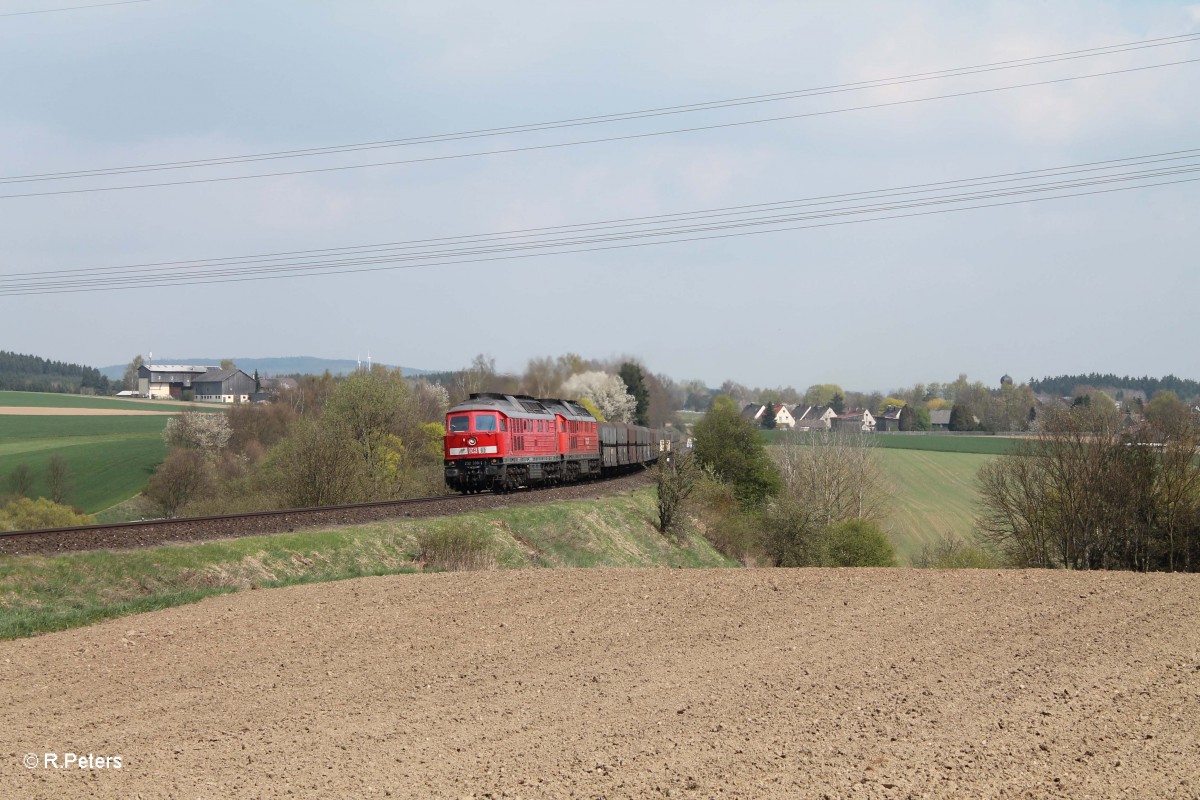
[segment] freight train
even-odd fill
[[[671,451],[675,432],[622,423],[600,422],[577,401],[495,393],[474,393],[447,412],[445,441],[445,480],[450,489],[467,494],[485,490],[504,491],[525,487],[559,484],[601,477],[657,461],[661,453]]]

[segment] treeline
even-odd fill
[[[836,431],[784,439],[769,455],[753,422],[742,417],[735,400],[718,394],[704,418],[695,424],[695,448],[661,460],[656,470],[660,530],[683,529],[687,518],[720,552],[747,565],[787,567],[819,566],[836,567],[896,565],[896,552],[881,526],[889,511],[890,493],[868,435]]]
[[[1016,451],[987,464],[979,473],[981,512],[976,524],[983,538],[997,548],[1012,566],[1047,568],[1200,571],[1200,432],[1186,405],[1168,392],[1147,403],[1144,423],[1131,428],[1115,408],[1094,404],[1055,409],[1047,415],[1037,439],[1022,442]]]
[[[162,516],[197,515],[328,505],[429,495],[445,491],[442,475],[443,423],[448,404],[445,390],[422,380],[408,381],[397,371],[379,367],[344,377],[302,376],[297,387],[270,403],[233,405],[223,413],[186,412],[170,420],[163,434],[170,451],[147,485],[144,495]]]
[[[95,368],[6,351],[0,351],[0,390],[31,391],[41,392],[110,394],[112,382]]]
[[[1040,394],[1049,394],[1061,397],[1071,396],[1080,385],[1104,389],[1125,390],[1141,390],[1148,400],[1161,391],[1168,391],[1185,400],[1200,398],[1200,382],[1169,375],[1158,379],[1146,376],[1138,378],[1127,376],[1119,377],[1113,374],[1091,374],[1065,375],[1030,381],[1031,389]]]

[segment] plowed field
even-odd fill
[[[1200,797],[1200,581],[1195,576],[885,570],[524,570],[374,578],[233,595],[39,638],[0,643],[0,797],[464,797]],[[46,753],[121,757],[121,768],[46,768]]]

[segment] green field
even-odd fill
[[[881,466],[894,491],[894,502],[887,526],[892,533],[893,542],[902,561],[910,562],[921,550],[924,545],[934,545],[951,534],[968,542],[975,542],[973,527],[978,493],[975,476],[980,468],[996,457],[989,454],[892,449],[878,450]]]
[[[154,469],[166,456],[166,447],[161,435],[169,416],[143,417],[130,416],[92,417],[14,416],[0,414],[0,493],[6,491],[8,474],[20,463],[27,463],[35,473],[34,495],[48,495],[44,480],[47,463],[53,454],[59,453],[68,462],[72,487],[67,495],[66,502],[93,514],[141,492]]]
[[[20,407],[87,408],[156,411],[171,411],[188,410],[211,411],[223,410],[221,406],[208,403],[189,403],[161,400],[154,401],[138,399],[101,397],[69,394],[10,391],[0,391],[0,407]]]
[[[1016,448],[1022,439],[990,435],[922,434],[874,433],[869,435],[872,442],[880,448],[893,449],[996,455],[1007,453]],[[761,430],[760,434],[768,445],[777,444],[789,437],[795,437],[802,441],[821,434],[803,432],[797,433],[779,430]]]

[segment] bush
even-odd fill
[[[92,516],[80,513],[69,507],[55,503],[45,498],[34,500],[23,497],[11,501],[0,507],[0,531],[35,530],[33,529],[65,527],[93,524],[95,520]]]
[[[495,556],[491,539],[486,533],[463,526],[448,527],[441,526],[421,533],[418,538],[419,548],[419,558],[427,568],[450,571],[457,571],[491,569],[495,566]]]
[[[734,487],[710,476],[705,476],[698,484],[693,501],[699,521],[698,530],[718,552],[747,566],[752,565],[762,557],[761,531],[763,522],[757,513],[744,510],[736,495]]]
[[[919,555],[912,560],[914,568],[955,569],[973,568],[984,569],[999,567],[998,559],[988,551],[977,545],[967,543],[955,536],[949,536],[935,546],[925,545]]]
[[[820,562],[820,549],[823,537],[821,529],[815,524],[809,510],[792,499],[783,497],[769,504],[762,516],[763,547],[771,563],[778,567],[797,567],[812,566]]]
[[[820,566],[835,567],[890,567],[896,564],[895,551],[885,533],[873,522],[860,518],[832,524],[821,537],[820,554]]]

